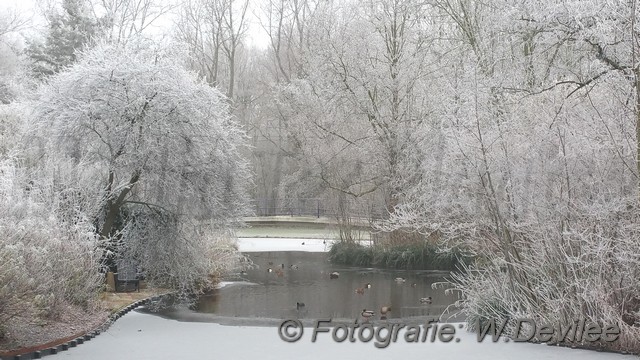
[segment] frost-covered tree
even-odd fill
[[[125,44],[99,44],[95,49],[85,52],[78,63],[54,78],[41,89],[32,118],[35,135],[43,137],[50,160],[71,159],[83,177],[83,183],[92,185],[100,197],[100,212],[94,215],[97,235],[111,243],[109,249],[137,259],[150,279],[180,288],[190,288],[206,279],[214,271],[211,254],[213,245],[226,252],[218,240],[246,211],[245,185],[248,179],[247,164],[239,155],[244,143],[243,131],[230,118],[224,95],[202,82],[184,68],[185,54],[178,46],[159,47],[146,41],[130,41]]]
[[[234,101],[234,91],[237,81],[237,74],[242,45],[246,34],[248,23],[247,12],[250,3],[246,0],[191,0],[183,3],[180,9],[180,17],[176,23],[177,38],[187,44],[192,57],[191,67],[207,80],[211,85],[226,89],[226,94],[230,101]]]
[[[562,2],[548,6],[544,2],[526,1],[515,5],[509,1],[486,3],[468,0],[434,1],[433,14],[449,36],[442,44],[443,61],[451,65],[431,81],[439,91],[436,127],[415,127],[422,134],[418,153],[408,148],[404,157],[421,157],[418,169],[413,161],[403,162],[399,171],[405,200],[397,206],[388,229],[406,227],[438,239],[448,247],[461,247],[477,256],[477,262],[463,274],[457,274],[453,283],[461,295],[460,305],[471,320],[528,317],[544,322],[568,323],[578,318],[621,324],[621,341],[597,346],[636,351],[640,335],[638,318],[640,287],[635,279],[640,270],[637,183],[636,91],[632,66],[635,51],[632,16],[634,9],[629,2]]]
[[[21,50],[21,40],[18,34],[27,27],[28,22],[27,17],[13,9],[2,9],[0,12],[0,105],[9,103],[15,100],[19,95],[21,88],[25,87],[28,82],[23,80],[26,66],[22,63]]]
[[[362,216],[374,208],[377,215],[395,211],[395,205],[401,201],[402,191],[394,180],[399,176],[399,166],[406,149],[418,150],[415,128],[421,124],[429,127],[428,114],[432,109],[431,95],[426,89],[427,74],[432,73],[440,66],[432,59],[432,24],[422,21],[428,8],[424,2],[406,0],[402,1],[378,1],[334,3],[308,4],[290,13],[308,16],[307,22],[299,24],[291,14],[291,25],[280,27],[278,22],[271,20],[272,51],[277,75],[287,80],[277,88],[279,96],[271,107],[281,133],[286,134],[285,150],[292,159],[292,173],[284,179],[282,189],[308,196],[328,196],[344,211],[344,215]],[[272,4],[271,13],[277,15],[286,10]],[[292,55],[282,50],[291,49]]]
[[[62,11],[54,10],[54,14],[49,14],[49,26],[48,31],[42,40],[38,39],[31,40],[26,52],[32,63],[32,71],[36,77],[40,77],[55,74],[76,61],[78,52],[91,44],[93,37],[97,35],[101,25],[91,14],[91,7],[87,0],[64,0],[62,4]]]
[[[144,35],[150,35],[153,31],[157,31],[158,27],[153,27],[159,22],[158,20],[166,15],[176,7],[174,1],[170,0],[92,0],[94,12],[99,15],[101,26],[101,33],[108,41],[117,43],[126,42],[139,36]]]

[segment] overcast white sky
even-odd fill
[[[39,11],[38,7],[50,2],[56,2],[56,0],[0,0],[0,12],[15,11],[19,11],[24,17],[29,18],[30,26],[25,33],[33,33],[41,31],[44,25],[44,21]],[[260,1],[250,1],[250,8],[248,11],[249,28],[247,36],[247,46],[254,46],[262,48],[267,48],[269,39],[267,35],[260,25],[256,15]],[[162,19],[159,19],[155,25],[159,32],[170,29],[173,21],[171,14]]]

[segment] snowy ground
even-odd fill
[[[321,239],[287,238],[269,238],[247,237],[245,238],[238,238],[238,247],[241,252],[255,252],[278,251],[296,251],[319,252],[324,252],[329,251],[331,244],[339,240]],[[359,242],[366,246],[370,244],[370,240],[363,240]]]
[[[338,229],[330,225],[314,224],[300,224],[296,225],[286,224],[260,225],[262,224],[249,224],[248,227],[237,229],[236,233],[238,237],[256,237],[279,238],[329,239],[339,239],[340,233]],[[370,239],[370,233],[367,231],[355,231],[354,235],[366,240]]]
[[[277,327],[226,326],[212,323],[180,322],[134,311],[121,318],[105,333],[85,344],[50,357],[54,359],[89,359],[93,360],[130,359],[142,360],[147,359],[285,359],[296,357],[307,359],[343,359],[347,358],[372,360],[379,359],[423,358],[438,359],[484,359],[491,360],[502,359],[535,360],[540,359],[577,360],[613,359],[630,360],[636,357],[615,354],[522,343],[493,343],[489,341],[478,343],[474,335],[460,329],[456,334],[460,342],[444,343],[440,342],[406,343],[401,332],[396,343],[392,342],[386,349],[377,349],[373,342],[335,343],[327,333],[319,334],[317,342],[311,342],[312,329],[307,328],[299,342],[287,343],[279,338]]]
[[[329,250],[332,243],[337,240],[313,239],[291,238],[255,238],[239,238],[238,241],[239,251],[244,252],[282,251],[297,251],[320,252],[324,252]]]

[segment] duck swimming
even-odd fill
[[[375,313],[373,311],[369,310],[363,309],[361,313],[361,315],[368,323],[368,319],[373,316],[374,316]]]
[[[380,310],[381,317],[379,318],[382,320],[386,320],[387,318],[387,316],[386,316],[388,312],[391,312],[391,307],[389,306],[382,306]]]
[[[432,302],[432,297],[428,296],[430,297],[420,298],[420,303],[427,304],[431,304]]]

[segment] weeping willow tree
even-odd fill
[[[176,46],[161,46],[141,40],[117,45],[103,43],[84,53],[76,64],[53,78],[40,91],[33,115],[34,134],[41,139],[48,161],[71,160],[84,181],[95,185],[100,210],[93,214],[96,233],[106,245],[108,266],[113,268],[119,256],[135,257],[151,282],[190,291],[208,282],[208,277],[229,264],[236,254],[229,242],[229,230],[247,211],[245,187],[249,177],[246,161],[240,155],[244,142],[244,132],[230,117],[227,101],[219,91],[200,81],[183,67],[185,52]]]

